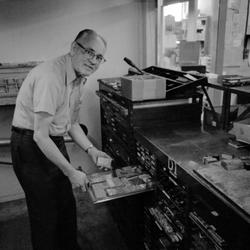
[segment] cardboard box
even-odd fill
[[[121,77],[121,92],[123,96],[133,101],[139,101],[153,99],[161,99],[165,98],[166,92],[166,79],[156,76],[150,74],[147,74],[143,75],[136,75]]]
[[[233,127],[231,131],[230,130],[230,134],[234,134],[236,136],[236,140],[244,142],[250,144],[250,118],[247,118],[247,119],[239,121],[233,123]]]

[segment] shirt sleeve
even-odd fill
[[[60,88],[59,87],[59,79],[52,73],[48,73],[48,74],[40,76],[40,77],[36,82],[34,86],[33,97],[34,112],[45,112],[51,115],[55,115],[57,108]]]

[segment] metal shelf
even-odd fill
[[[0,106],[13,105],[15,105],[16,101],[16,96],[14,97],[0,97]]]

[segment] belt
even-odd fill
[[[17,133],[22,135],[33,136],[34,132],[33,130],[29,129],[21,128],[13,126],[12,125],[12,129],[11,130]],[[63,136],[50,136],[50,138],[52,138],[54,140],[59,140],[63,139]]]
[[[22,128],[16,127],[14,126],[13,125],[11,130],[19,134],[33,136],[34,132],[33,130]]]

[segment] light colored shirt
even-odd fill
[[[53,116],[53,120],[49,128],[49,132],[51,136],[65,135],[69,130],[72,124],[78,121],[81,102],[82,88],[87,78],[76,78],[76,74],[72,67],[71,58],[69,54],[68,54],[49,61],[44,62],[31,70],[22,84],[17,97],[15,110],[12,124],[17,127],[34,130],[34,113],[41,112],[45,112]]]

